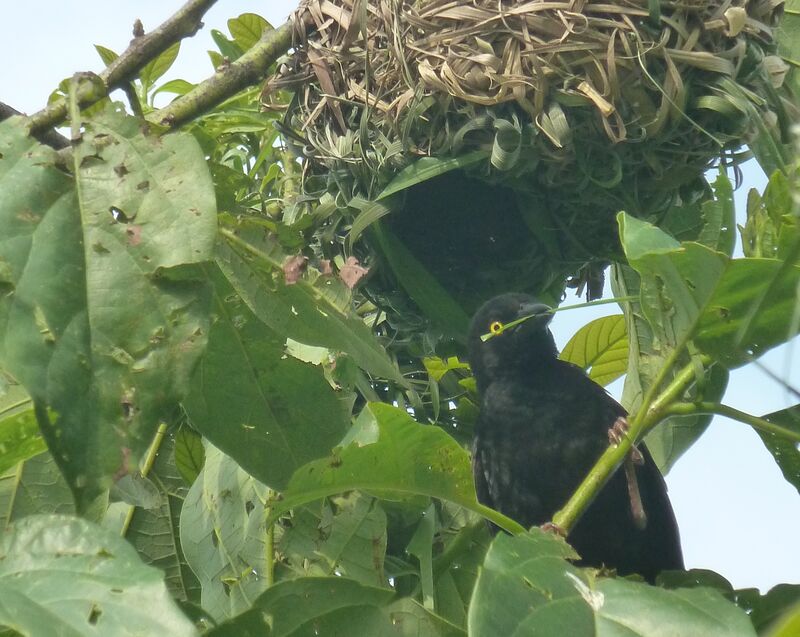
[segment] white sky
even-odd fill
[[[687,567],[711,568],[729,579],[735,587],[760,587],[763,591],[780,582],[800,583],[800,552],[796,543],[800,533],[800,495],[784,481],[775,463],[749,427],[718,417],[703,438],[680,460],[667,479],[680,526]],[[132,22],[139,17],[147,31],[155,27],[182,4],[179,0],[106,0],[5,2],[0,16],[0,100],[30,114],[42,107],[59,81],[77,71],[103,69],[92,44],[98,43],[121,53],[131,38]],[[183,44],[177,63],[162,81],[179,77],[196,83],[214,71],[205,50],[214,48],[208,29],[215,28],[227,33],[226,20],[245,12],[260,13],[274,25],[281,24],[297,3],[289,0],[246,1],[221,0],[205,15],[205,29]],[[789,406],[795,402],[789,393],[754,367],[733,372],[725,403],[760,416]],[[578,327],[596,316],[615,312],[609,305],[591,310],[561,313],[553,326],[561,346]],[[783,347],[769,353],[761,359],[772,370],[800,388],[800,367],[793,363],[789,348]],[[745,194],[750,187],[764,188],[765,179],[758,166],[747,166],[745,186],[737,192],[738,212],[743,215]]]

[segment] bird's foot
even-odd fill
[[[565,530],[559,526],[551,522],[547,522],[539,526],[540,530],[558,535],[563,538],[566,538],[567,534]]]
[[[608,435],[609,443],[615,447],[619,445],[624,439],[628,437],[630,427],[628,421],[624,416],[619,416],[608,431]],[[644,464],[644,457],[634,444],[629,451],[629,456],[635,464],[640,466]]]
[[[640,531],[647,527],[647,517],[641,497],[634,465],[635,461],[631,455],[628,455],[624,462],[624,467],[628,489],[632,517],[635,525]]]

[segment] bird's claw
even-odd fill
[[[628,421],[624,416],[619,416],[608,431],[608,435],[609,443],[615,447],[619,445],[624,439],[628,437],[630,427]],[[644,465],[644,458],[640,450],[633,444],[630,450],[629,455],[634,464],[640,466]]]

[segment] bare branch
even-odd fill
[[[57,150],[63,149],[70,145],[69,140],[54,130],[48,130],[35,134],[37,140]],[[4,120],[10,117],[18,115],[24,116],[26,115],[7,104],[0,102],[0,121]]]
[[[200,19],[217,0],[189,0],[185,5],[158,27],[147,35],[135,36],[128,48],[99,75],[104,85],[104,90],[98,91],[95,83],[83,83],[78,90],[77,100],[80,106],[87,106],[107,96],[110,91],[121,87],[132,80],[145,65],[157,57],[176,42],[184,38],[193,36],[203,25]],[[67,100],[62,98],[28,118],[28,125],[31,133],[35,135],[61,123],[67,117]]]

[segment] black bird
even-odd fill
[[[547,326],[552,317],[551,308],[526,295],[510,293],[493,298],[479,309],[472,320],[469,336],[469,356],[480,399],[480,415],[476,426],[473,450],[473,467],[478,500],[528,527],[547,523],[568,499],[609,444],[609,429],[618,436],[627,411],[575,365],[559,360],[554,338]],[[676,520],[667,495],[665,482],[644,444],[638,444],[637,463],[629,462],[616,471],[566,538],[582,557],[582,564],[615,569],[621,575],[637,573],[652,582],[661,570],[684,568]],[[531,315],[535,316],[507,328],[509,323]]]

